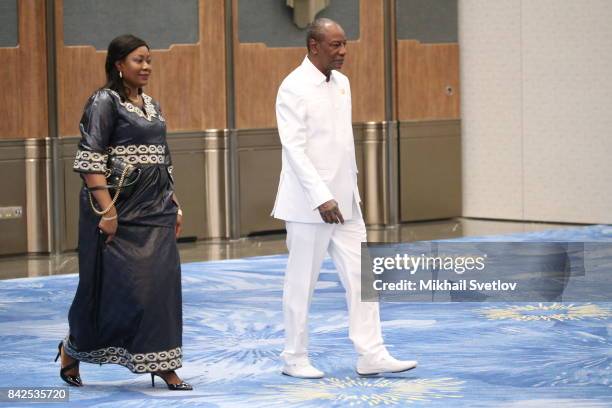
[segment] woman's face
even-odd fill
[[[149,77],[152,71],[151,56],[149,49],[145,46],[141,46],[130,53],[123,60],[116,62],[117,69],[122,73],[123,81],[129,86],[135,88],[143,87],[148,84]]]

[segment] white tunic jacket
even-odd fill
[[[345,221],[359,215],[354,213],[353,202],[360,202],[357,184],[357,170],[352,126],[350,85],[347,77],[337,71],[333,70],[328,83],[324,75],[306,57],[301,65],[286,77],[279,88],[276,103],[276,114],[279,134],[282,145],[282,167],[278,190],[272,214],[276,218],[288,221],[310,223],[322,223],[317,207],[333,197],[338,203]]]

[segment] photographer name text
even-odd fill
[[[395,282],[386,282],[380,279],[373,281],[373,288],[377,291],[472,291],[476,290],[481,291],[515,291],[517,288],[517,282],[504,282],[500,280],[489,281],[467,280],[450,281],[446,280],[420,280],[416,281],[406,280],[402,280]]]

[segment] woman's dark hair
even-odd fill
[[[116,62],[123,59],[134,50],[142,46],[150,48],[145,41],[131,34],[127,34],[116,37],[109,43],[105,66],[107,81],[104,87],[111,89],[118,93],[124,102],[127,98],[123,82],[115,65]],[[142,89],[139,87],[138,93],[142,93]]]

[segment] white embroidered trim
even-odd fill
[[[126,161],[130,164],[165,164],[165,155],[142,155],[140,156],[130,155],[125,156]]]
[[[73,164],[73,169],[77,171],[92,172],[96,172],[105,173],[107,169],[106,164],[108,160],[108,154],[104,154],[85,150],[78,150],[76,154],[75,160]]]
[[[162,144],[144,144],[142,145],[124,145],[112,146],[108,148],[108,153],[111,155],[118,155],[141,154],[165,154],[166,146]]]
[[[107,88],[108,91],[115,96],[118,100],[120,105],[124,107],[128,112],[134,113],[143,118],[151,122],[153,118],[158,117],[159,121],[166,122],[162,115],[158,112],[156,110],[151,97],[143,93],[141,94],[144,102],[143,110],[139,108],[128,101],[122,102],[119,94],[113,90]]]
[[[124,366],[134,373],[144,373],[162,371],[176,370],[182,366],[182,349],[179,347],[169,350],[157,352],[145,353],[131,353],[123,347],[107,347],[88,352],[79,352],[73,349],[69,339],[64,339],[63,346],[69,356],[83,362],[101,364],[106,364],[110,363],[117,364]]]
[[[165,164],[166,160],[166,146],[161,144],[150,144],[144,145],[125,145],[113,146],[108,148],[109,155],[114,156],[120,156],[126,159],[129,164]]]
[[[109,156],[120,156],[126,160],[129,164],[167,164],[166,146],[162,144],[145,144],[141,145],[126,145],[112,146],[107,148],[107,154],[78,149],[72,169],[82,172],[103,173],[107,172],[107,163]]]

